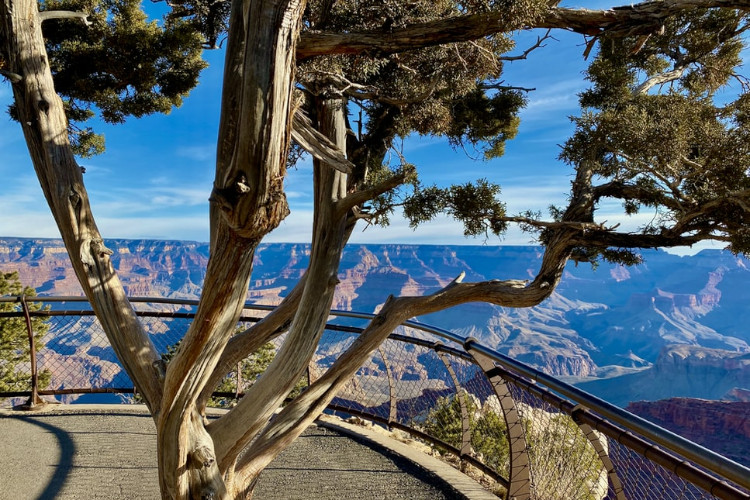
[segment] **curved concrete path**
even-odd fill
[[[53,405],[40,412],[29,413],[0,410],[0,500],[93,499],[159,499],[153,419],[140,409],[128,406]],[[273,499],[337,500],[348,499],[497,499],[467,477],[435,459],[395,441],[360,428],[325,418],[318,425],[312,426],[273,462],[262,474],[254,496],[258,500]]]

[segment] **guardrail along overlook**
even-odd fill
[[[738,464],[475,341],[435,327],[407,321],[378,348],[328,407],[327,411],[345,417],[355,416],[408,434],[429,452],[448,460],[503,498],[520,499],[750,499],[750,470]],[[42,396],[56,396],[66,403],[94,397],[99,401],[127,403],[137,400],[132,383],[119,363],[85,298],[76,297],[0,298],[20,305],[17,312],[0,313],[0,322],[22,318],[29,329],[30,359],[19,368],[28,374],[29,387],[0,393],[0,398],[27,398],[29,407],[40,402]],[[131,298],[141,320],[157,348],[167,356],[188,329],[197,302],[154,298]],[[298,391],[321,375],[360,333],[363,322],[374,315],[333,310],[323,338]],[[214,405],[230,405],[254,379],[241,364],[228,377],[225,390],[214,394]],[[239,326],[257,321],[273,307],[247,304]],[[31,317],[46,317],[48,329],[38,346],[32,331]],[[271,356],[283,334],[264,349]],[[26,301],[44,306],[32,311]]]

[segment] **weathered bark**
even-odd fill
[[[296,312],[306,283],[306,274],[297,283],[294,288],[275,309],[259,322],[248,329],[232,337],[227,344],[216,367],[203,390],[197,403],[198,408],[202,411],[214,390],[224,377],[240,362],[248,356],[256,351],[262,346],[282,333],[287,331]]]
[[[105,247],[95,223],[84,184],[81,169],[77,164],[68,139],[67,122],[61,100],[55,91],[41,30],[41,20],[35,0],[3,0],[0,4],[0,12],[8,71],[20,77],[12,84],[18,115],[36,173],[69,255],[76,274],[115,352],[153,413],[159,414],[161,402],[161,384],[158,353],[141,327],[129,303],[109,257],[112,252]]]
[[[226,415],[209,426],[209,430],[218,447],[223,453],[218,456],[220,469],[230,470],[239,452],[255,438],[302,375],[316,349],[326,323],[337,282],[337,273],[341,255],[349,233],[346,213],[337,212],[337,205],[346,195],[347,175],[318,160],[314,160],[314,173],[315,210],[311,256],[304,289],[295,315],[284,343],[270,366],[262,376],[247,392],[244,398]],[[345,150],[346,129],[344,117],[345,109],[343,100],[335,99],[324,103],[320,108],[319,128],[321,132],[330,138],[341,150]]]
[[[249,451],[242,456],[236,471],[237,477],[247,481],[254,478],[315,420],[341,389],[393,330],[409,318],[439,311],[451,307],[473,301],[485,301],[508,307],[531,307],[548,298],[560,280],[571,249],[566,237],[562,235],[556,241],[556,246],[546,253],[536,278],[529,284],[520,280],[496,281],[462,284],[462,275],[442,290],[427,296],[389,298],[376,316],[350,347],[342,354],[323,376],[314,382],[306,391],[285,407],[258,437]],[[565,227],[566,236],[575,232]]]
[[[170,362],[164,384],[164,399],[168,402],[157,423],[160,481],[163,498],[200,498],[213,493],[215,499],[229,497],[216,457],[227,457],[227,447],[217,447],[203,426],[197,401],[213,372],[239,318],[248,288],[255,248],[264,236],[275,228],[289,212],[283,192],[283,176],[291,129],[294,50],[304,2],[263,0],[245,2],[233,1],[222,104],[222,117],[218,146],[216,175],[211,201],[211,253],[202,295],[195,318],[175,358]],[[210,459],[195,461],[196,454]]]
[[[43,19],[84,16],[77,14],[38,13],[36,0],[0,0],[3,52],[8,65],[1,71],[11,79],[19,116],[35,168],[78,277],[116,353],[149,406],[157,423],[159,476],[162,498],[241,498],[250,494],[258,473],[314,419],[384,338],[404,320],[475,300],[510,307],[528,307],[540,303],[552,293],[573,250],[579,246],[623,247],[686,244],[706,238],[711,228],[690,224],[727,203],[745,204],[749,193],[739,192],[687,212],[678,231],[654,236],[618,234],[592,222],[595,204],[602,196],[637,188],[614,185],[591,187],[591,171],[579,167],[570,206],[559,223],[521,221],[545,229],[547,246],[540,271],[533,281],[456,282],[430,296],[391,298],[363,334],[328,372],[269,424],[269,419],[308,366],[324,329],[336,285],[341,254],[353,226],[352,210],[375,196],[399,185],[405,178],[397,176],[367,190],[356,191],[352,185],[363,180],[369,163],[380,162],[395,133],[396,107],[391,107],[361,149],[346,159],[346,101],[338,98],[320,98],[318,131],[295,108],[292,97],[295,59],[318,55],[372,53],[378,55],[479,38],[499,32],[532,27],[561,28],[594,35],[604,32],[629,34],[654,31],[667,16],[688,9],[714,7],[750,9],[750,0],[666,0],[601,11],[552,7],[527,27],[503,12],[457,17],[381,32],[353,33],[306,33],[296,46],[304,0],[233,0],[226,61],[215,178],[211,200],[211,255],[198,311],[178,353],[166,369],[130,307],[95,224],[80,171],[67,138],[67,125],[61,101],[55,93],[40,28]],[[314,153],[315,212],[311,263],[305,278],[279,308],[256,327],[230,341],[245,300],[256,246],[289,213],[282,187],[287,150],[294,129],[295,137]],[[288,337],[269,369],[232,411],[208,426],[201,415],[207,396],[229,367],[288,327]],[[252,442],[251,447],[238,463],[238,454]],[[680,203],[665,196],[665,203]]]

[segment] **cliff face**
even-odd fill
[[[675,397],[686,397],[717,400],[721,399],[738,400],[732,394],[742,395],[750,386],[750,353],[730,351],[685,345],[675,345],[664,349],[655,363],[647,369],[617,377],[583,382],[579,385],[582,389],[604,398],[615,404],[624,406],[633,401],[646,400],[653,401]]]
[[[707,401],[707,400],[683,398],[674,398],[653,402],[633,402],[626,409],[680,435],[742,464],[750,466],[750,456],[746,453],[750,446],[750,402]]]
[[[745,285],[750,275],[745,261],[722,251],[704,252],[692,257],[679,257],[656,251],[646,253],[644,265],[628,268],[603,264],[596,271],[587,266],[568,266],[561,284],[549,299],[535,308],[511,309],[482,303],[468,304],[419,319],[480,340],[551,374],[581,377],[609,376],[647,368],[658,361],[662,352],[676,346],[719,349],[723,358],[750,351],[750,332],[736,324],[744,319],[750,322],[747,304],[750,292]],[[492,279],[527,279],[534,276],[543,255],[539,247],[372,245],[353,245],[344,250],[333,308],[375,312],[389,295],[421,295],[434,292],[465,271],[465,282]],[[199,297],[209,253],[207,243],[139,240],[107,240],[106,245],[115,252],[112,259],[128,295],[195,298]],[[0,271],[19,270],[23,282],[44,295],[81,295],[61,240],[0,238]],[[262,304],[278,304],[304,273],[310,257],[309,244],[271,244],[258,247],[247,300]],[[728,387],[745,387],[744,382]]]
[[[113,251],[112,262],[118,272],[127,294],[134,296],[150,296],[195,298],[199,295],[208,258],[208,245],[199,243],[144,240],[108,240],[105,245]],[[18,271],[23,283],[36,289],[39,295],[82,295],[82,291],[73,271],[65,248],[61,240],[0,238],[0,269],[7,271]]]

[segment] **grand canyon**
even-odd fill
[[[602,263],[597,266],[570,264],[555,294],[536,308],[510,309],[479,302],[414,319],[468,336],[473,336],[491,347],[608,400],[691,437],[702,433],[698,420],[683,418],[693,408],[711,417],[714,428],[705,445],[720,448],[723,438],[711,441],[710,437],[732,435],[735,448],[750,449],[750,424],[737,422],[750,397],[750,318],[749,260],[724,251],[705,250],[691,256],[679,256],[656,250],[643,252],[644,263],[630,267]],[[333,309],[374,312],[391,295],[431,293],[465,271],[465,280],[502,279],[528,279],[534,276],[544,249],[532,246],[426,246],[386,244],[348,246],[343,256]],[[110,240],[106,241],[128,295],[195,299],[199,296],[209,252],[208,244],[182,241]],[[0,238],[0,271],[18,271],[22,281],[42,295],[82,295],[61,240]],[[259,247],[247,299],[252,303],[276,305],[305,272],[311,248],[304,244],[270,244]],[[742,455],[734,449],[726,452],[736,458]],[[719,403],[718,410],[706,409]]]

